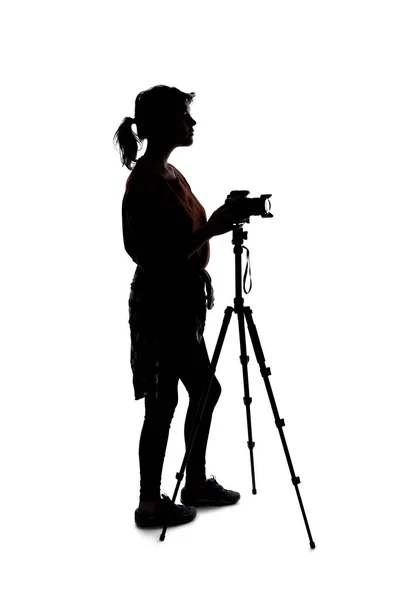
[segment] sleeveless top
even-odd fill
[[[139,160],[127,180],[122,206],[122,224],[125,249],[134,262],[147,271],[152,270],[163,271],[168,265],[173,270],[195,271],[206,268],[210,257],[210,245],[208,240],[187,260],[182,258],[182,251],[191,234],[196,230],[207,223],[206,211],[193,193],[187,181],[177,168],[173,167],[176,173],[176,180],[167,180],[159,174],[152,171]]]

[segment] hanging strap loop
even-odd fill
[[[243,247],[247,252],[246,266],[243,281],[243,286],[244,292],[247,294],[251,292],[252,286],[251,272],[250,263],[250,252],[248,248],[244,246]],[[245,284],[247,275],[248,276],[250,277],[250,286],[248,290],[247,292],[245,288],[246,282]]]

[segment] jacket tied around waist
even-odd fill
[[[171,270],[164,273],[148,273],[138,266],[132,279],[129,300],[129,321],[131,341],[131,365],[133,376],[133,383],[136,400],[149,394],[158,395],[158,372],[161,347],[170,344],[171,352],[183,351],[187,343],[201,343],[206,321],[206,311],[214,307],[214,292],[210,275],[205,269],[184,273],[176,273]]]

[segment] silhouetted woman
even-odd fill
[[[159,85],[138,94],[135,103],[135,119],[126,116],[113,137],[119,148],[122,164],[132,171],[127,180],[122,205],[122,219],[124,246],[128,254],[137,265],[131,286],[129,301],[129,321],[131,341],[131,362],[135,400],[145,397],[145,417],[139,444],[140,484],[139,506],[135,511],[135,522],[139,527],[162,526],[164,511],[171,509],[171,524],[183,524],[196,517],[196,506],[232,504],[239,500],[240,494],[222,487],[214,477],[206,479],[205,462],[206,449],[213,410],[221,394],[221,387],[215,375],[187,465],[185,485],[181,492],[182,505],[171,506],[171,499],[163,493],[160,499],[161,477],[171,421],[178,401],[178,381],[182,381],[189,395],[189,401],[184,430],[186,448],[210,362],[203,335],[207,309],[212,308],[214,299],[210,276],[206,270],[210,255],[209,239],[233,229],[234,215],[231,209],[223,205],[207,220],[204,208],[193,194],[187,181],[180,171],[167,161],[175,147],[192,145],[195,121],[191,115],[190,106],[195,94],[181,92],[178,88]],[[145,154],[137,160],[138,142],[148,140]],[[137,135],[131,129],[135,122]]]

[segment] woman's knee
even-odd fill
[[[218,379],[214,376],[212,381],[212,385],[214,390],[214,394],[218,397],[220,396],[222,392],[222,388]]]
[[[217,378],[214,376],[211,383],[209,395],[209,398],[212,398],[212,401],[214,405],[216,404],[220,397],[222,392],[222,389],[220,384]]]

